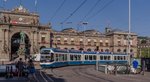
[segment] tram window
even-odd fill
[[[94,54],[93,59],[94,60],[96,60],[96,56]]]
[[[85,60],[88,60],[88,55],[85,55]]]
[[[80,60],[81,59],[81,55],[77,55],[77,60]]]
[[[41,56],[41,59],[45,58],[43,57],[45,56]]]
[[[117,60],[117,56],[114,56],[114,60]]]
[[[70,60],[73,60],[73,55],[70,55]]]
[[[89,55],[89,60],[92,60],[92,55]]]
[[[50,52],[50,50],[43,50],[42,49],[41,54],[49,54]]]
[[[59,61],[62,61],[62,56],[63,55],[59,54]]]
[[[102,55],[101,57],[100,55],[100,60],[104,60]]]
[[[64,59],[64,54],[62,54],[62,61],[64,61],[65,57]]]
[[[108,60],[110,60],[110,56],[108,56]]]
[[[74,55],[74,60],[77,60],[77,55]]]
[[[126,60],[126,56],[123,56],[123,59]]]
[[[123,60],[123,56],[120,56],[120,60]]]
[[[118,56],[118,60],[120,60],[120,56]]]
[[[67,54],[64,54],[64,59],[66,62],[67,58]]]
[[[59,58],[57,53],[56,56],[56,61],[58,61],[58,57]]]
[[[104,60],[107,60],[107,56],[104,56]]]
[[[52,57],[49,56],[45,56],[46,59],[50,59]]]
[[[54,61],[54,55],[55,54],[51,53],[50,61]]]

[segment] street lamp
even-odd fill
[[[129,22],[128,35],[128,57],[129,55],[128,60],[128,61],[129,66],[131,62],[130,61],[130,47],[131,49],[130,43],[130,39],[131,27],[131,0],[129,0]]]
[[[83,27],[84,31],[83,29],[84,34],[83,39],[83,50],[85,50],[85,44],[84,46],[85,42],[85,25],[89,24],[87,23],[89,22],[82,22],[83,26],[84,25]]]

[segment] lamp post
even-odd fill
[[[85,50],[85,25],[89,24],[87,23],[89,22],[82,22],[84,31],[83,40],[83,50]]]
[[[128,60],[128,61],[129,66],[131,62],[130,61],[130,47],[131,49],[130,43],[130,39],[131,27],[131,0],[129,0],[129,18],[128,23],[129,21],[128,34],[128,57],[129,55]]]

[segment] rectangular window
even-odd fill
[[[71,41],[71,45],[74,45],[74,41]]]
[[[44,43],[46,42],[45,37],[41,37],[41,42]]]
[[[121,41],[118,41],[118,46],[121,46]]]
[[[91,42],[88,42],[88,46],[91,46]]]
[[[68,44],[66,39],[65,41],[64,39],[64,44]]]
[[[97,42],[94,42],[94,46],[96,46]]]
[[[100,46],[103,46],[103,44],[104,43],[100,42]]]
[[[80,45],[83,45],[83,41],[80,41]]]
[[[106,43],[104,44],[108,47],[109,46],[108,43]]]

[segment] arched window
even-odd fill
[[[41,46],[40,49],[41,50],[43,48],[47,48],[45,46]]]
[[[126,52],[126,49],[124,49],[123,52]]]
[[[105,52],[109,52],[109,49],[106,49]]]
[[[78,49],[82,51],[84,49],[82,48]]]
[[[67,50],[69,48],[63,48]]]
[[[71,50],[74,50],[74,48],[71,48]]]
[[[131,49],[130,52],[133,52],[133,49]]]
[[[101,49],[101,52],[103,52],[103,49]]]
[[[89,49],[88,47],[87,51],[91,51],[90,47]]]
[[[121,52],[121,49],[118,49],[117,52]]]

